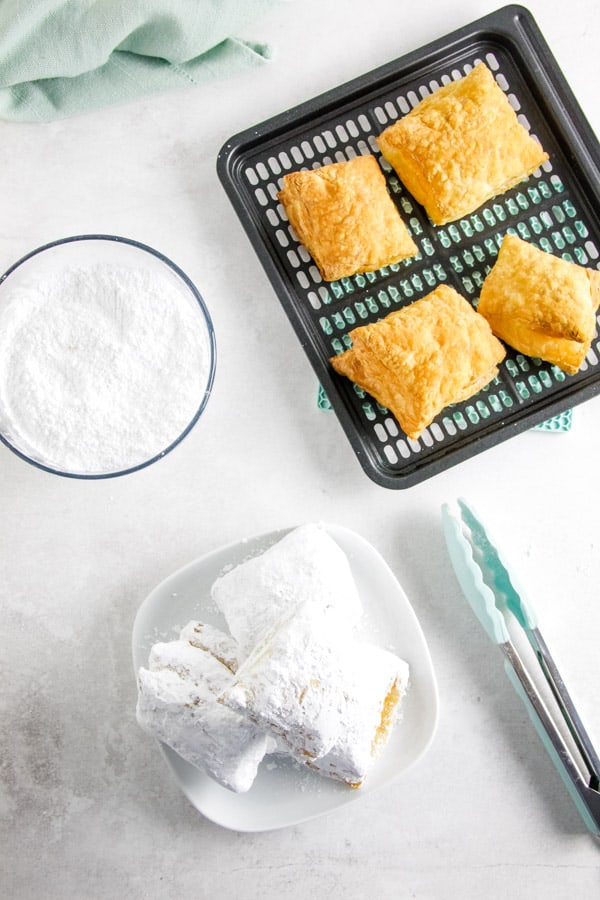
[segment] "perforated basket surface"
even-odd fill
[[[389,412],[347,379],[333,372],[328,359],[352,345],[348,333],[358,325],[373,322],[427,294],[442,282],[452,285],[476,307],[480,288],[495,259],[504,234],[510,231],[550,252],[590,268],[600,268],[600,146],[530,13],[521,6],[508,6],[412,53],[231,138],[222,149],[216,162],[219,176],[365,473],[377,483],[388,488],[406,488],[556,415],[600,391],[600,342],[597,335],[579,374],[570,376],[551,365],[508,349],[498,377],[479,394],[442,412],[417,441],[409,439]],[[442,227],[433,226],[421,206],[410,195],[378,151],[375,137],[439,86],[466,75],[479,60],[488,64],[524,126],[539,139],[551,159],[533,176],[461,220]],[[376,155],[386,176],[388,189],[420,250],[418,256],[396,265],[331,283],[324,282],[306,249],[298,241],[277,198],[284,172],[317,167],[368,153]]]

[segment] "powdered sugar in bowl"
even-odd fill
[[[110,235],[79,235],[44,245],[17,261],[0,279],[0,440],[14,452],[38,467],[60,475],[83,478],[105,478],[144,468],[174,448],[197,422],[209,398],[215,374],[215,338],[211,319],[201,295],[185,273],[161,253],[137,241]]]

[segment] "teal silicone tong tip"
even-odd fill
[[[444,532],[449,553],[457,578],[470,605],[491,640],[498,644],[506,642],[509,638],[504,618],[498,610],[493,592],[484,582],[481,570],[475,559],[472,546],[464,537],[461,521],[453,515],[448,504],[443,504],[442,511]]]
[[[464,522],[470,530],[472,542],[479,552],[481,563],[487,574],[497,599],[510,610],[524,629],[530,631],[537,626],[536,614],[514,572],[511,572],[502,552],[496,541],[492,539],[488,528],[484,528],[474,509],[464,499],[459,498],[457,502]]]

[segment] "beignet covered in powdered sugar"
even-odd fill
[[[144,729],[176,751],[186,761],[203,770],[223,786],[237,792],[247,791],[253,783],[258,767],[266,752],[274,750],[275,742],[247,718],[238,715],[220,704],[216,699],[234,677],[231,669],[208,649],[194,646],[184,635],[200,623],[192,623],[183,630],[184,640],[157,643],[152,647],[147,668],[139,668],[138,680],[137,720]],[[215,629],[210,633],[219,654],[227,647],[231,650],[232,640],[226,635],[219,635]]]
[[[240,564],[216,580],[211,591],[212,598],[225,618],[230,632],[237,641],[243,654],[249,653],[265,633],[305,603],[325,611],[337,620],[343,628],[350,629],[356,625],[362,613],[362,607],[347,557],[339,546],[321,525],[310,523],[295,528],[263,553]]]
[[[357,787],[362,782],[380,747],[385,743],[399,704],[408,684],[408,665],[392,653],[341,632],[327,615],[307,604],[274,629],[255,649],[240,667],[234,678],[221,695],[221,701],[231,709],[250,718],[257,726],[269,732],[299,761],[309,764],[319,772]]]

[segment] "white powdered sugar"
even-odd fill
[[[191,643],[187,635],[201,624],[192,621],[182,632],[179,640],[156,644],[152,647],[147,668],[141,668],[138,673],[138,696],[136,715],[141,727],[165,743],[191,764],[202,769],[220,784],[235,792],[246,792],[252,784],[264,755],[274,749],[275,741],[246,718],[238,715],[218,702],[217,697],[232,679],[232,672],[218,656],[225,645],[231,650],[231,642],[216,629],[203,625],[203,648]]]
[[[231,633],[245,652],[249,653],[266,632],[311,599],[317,609],[328,611],[342,629],[349,629],[356,625],[362,614],[362,606],[347,557],[325,530],[314,523],[307,523],[296,528],[261,555],[250,559],[223,575],[213,584],[211,596],[226,619]]]
[[[181,435],[198,410],[206,392],[211,364],[209,339],[200,308],[184,294],[176,279],[144,268],[99,264],[82,267],[60,268],[42,280],[6,281],[0,313],[0,427],[10,442],[23,453],[48,466],[79,474],[97,474],[121,471],[139,465],[164,451]]]
[[[408,663],[384,649],[354,638],[350,632],[341,631],[332,618],[308,602],[263,640],[242,664],[230,684],[224,689],[221,699],[232,710],[247,715],[257,725],[273,735],[291,755],[323,774],[356,786],[362,782],[379,749],[377,736],[381,728],[383,742],[391,724],[385,722],[386,703],[395,708],[407,689],[409,674]]]
[[[241,666],[231,684],[224,689],[222,699],[227,706],[236,712],[248,714],[257,725],[278,735],[291,753],[301,758],[313,759],[322,756],[332,748],[340,729],[339,714],[340,698],[347,685],[347,656],[343,639],[325,614],[320,614],[313,608],[294,612],[288,620],[263,639]]]

